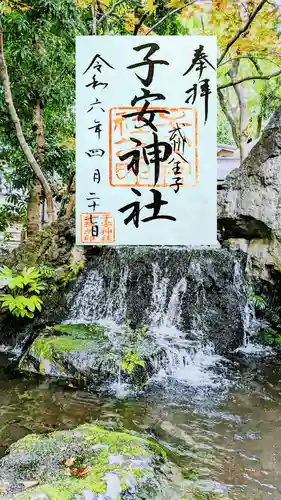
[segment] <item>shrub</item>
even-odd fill
[[[0,295],[1,307],[10,311],[13,316],[33,318],[36,310],[41,311],[42,309],[42,301],[39,296],[41,292],[45,289],[44,283],[40,280],[41,274],[39,270],[33,267],[29,268],[24,268],[19,274],[14,274],[12,270],[6,266],[3,266],[0,271],[0,278],[6,291],[10,293],[1,293]]]
[[[270,327],[269,327],[262,329],[259,333],[259,338],[260,340],[264,345],[271,346],[281,345],[281,335]]]
[[[74,262],[68,265],[66,270],[64,274],[62,276],[60,280],[62,285],[66,287],[73,281],[77,278],[78,274],[84,269],[84,265],[85,265],[83,261],[78,261],[80,262]]]

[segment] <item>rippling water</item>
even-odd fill
[[[0,453],[3,455],[11,443],[31,432],[47,432],[57,429],[71,428],[84,422],[96,420],[103,425],[134,430],[153,437],[165,447],[171,460],[185,471],[193,469],[197,474],[196,484],[208,491],[227,491],[231,499],[281,499],[281,364],[274,360],[262,362],[246,360],[232,363],[228,368],[228,378],[218,386],[200,384],[196,386],[170,379],[158,380],[144,393],[123,395],[96,395],[73,389],[49,384],[41,380],[16,378],[2,374],[0,384]]]

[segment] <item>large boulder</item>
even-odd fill
[[[202,491],[196,483],[196,474],[193,469],[185,469],[183,477],[178,467],[167,460],[165,450],[155,442],[132,433],[109,430],[93,424],[84,424],[73,430],[58,431],[45,435],[30,434],[11,446],[8,454],[0,460],[0,498],[15,500],[164,500],[228,500],[228,495]]]
[[[95,324],[60,324],[52,327],[46,327],[32,343],[20,361],[19,366],[22,372],[34,373],[63,380],[77,384],[82,384],[93,389],[119,381],[129,382],[135,386],[143,386],[151,375],[155,372],[161,360],[165,361],[165,351],[156,342],[155,338],[145,329],[131,330],[127,325],[120,329],[114,327],[110,328]]]
[[[0,485],[1,489],[0,498],[9,498],[21,500],[116,500],[122,496],[126,498],[155,498],[156,491],[161,488],[161,473],[157,471],[164,460],[165,452],[157,445],[145,439],[122,432],[107,430],[92,424],[86,424],[70,431],[61,431],[52,433],[46,436],[31,434],[11,446],[9,454],[0,461]],[[136,492],[146,491],[150,491],[152,496],[142,497],[134,496]]]
[[[265,129],[261,139],[254,147],[241,166],[230,173],[218,195],[218,225],[223,241],[228,240],[231,246],[235,243],[252,257],[252,263],[257,275],[265,280],[272,280],[272,269],[281,273],[281,106],[276,112]]]

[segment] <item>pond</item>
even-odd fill
[[[126,392],[121,387],[109,394],[94,394],[71,387],[64,387],[36,378],[21,378],[14,375],[2,373],[0,384],[0,452],[2,457],[11,443],[30,433],[44,433],[59,429],[70,429],[84,422],[95,421],[111,428],[123,428],[151,436],[166,448],[169,458],[180,467],[187,479],[192,480],[204,491],[227,492],[231,499],[281,499],[281,363],[271,358],[260,360],[243,356],[233,361],[226,361],[210,375],[209,367],[205,371],[200,368],[201,377],[195,376],[200,383],[194,383],[191,379],[159,378],[151,382],[145,392],[137,394]],[[190,476],[190,469],[194,470],[194,477]]]

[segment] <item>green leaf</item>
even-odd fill
[[[128,368],[127,367],[128,374],[129,374],[131,375],[135,367],[135,364],[133,363],[129,363]]]
[[[122,370],[127,371],[128,365],[127,361],[123,360],[125,361],[122,361],[121,366]]]

